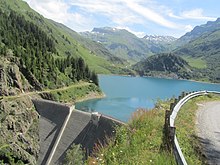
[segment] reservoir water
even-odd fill
[[[155,104],[158,99],[163,100],[168,99],[172,97],[177,97],[184,91],[186,92],[202,90],[211,90],[220,91],[220,84],[214,84],[204,83],[182,80],[177,80],[157,78],[143,77],[131,77],[121,76],[103,75],[99,75],[99,83],[102,90],[105,93],[106,97],[101,99],[97,99],[89,100],[82,102],[76,104],[76,108],[81,110],[88,111],[96,111],[113,117],[120,120],[124,121],[128,121],[130,117],[135,110],[139,108],[143,108],[148,109],[153,108]]]

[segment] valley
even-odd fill
[[[92,31],[77,32],[66,26],[51,19],[46,18],[31,8],[26,1],[19,0],[0,0],[0,122],[0,163],[13,164],[36,164],[40,150],[39,141],[39,116],[32,102],[32,98],[52,100],[70,105],[76,104],[81,110],[96,111],[101,111],[106,114],[127,122],[131,118],[131,123],[128,129],[123,127],[117,130],[122,135],[116,135],[119,140],[121,151],[116,151],[115,146],[110,144],[107,148],[102,148],[106,154],[105,161],[111,161],[110,151],[117,153],[117,159],[121,159],[120,154],[126,153],[126,148],[123,144],[129,142],[129,149],[135,148],[131,144],[137,145],[137,140],[141,141],[145,138],[135,139],[144,131],[143,124],[150,123],[155,123],[155,129],[152,124],[148,127],[150,133],[144,136],[151,140],[151,136],[155,135],[154,144],[143,143],[148,147],[145,151],[155,157],[150,161],[161,163],[168,156],[167,162],[174,163],[174,159],[166,151],[160,152],[159,147],[162,143],[162,119],[164,115],[164,111],[169,105],[170,99],[184,91],[219,89],[220,77],[220,18],[195,27],[184,35],[178,38],[167,35],[156,35],[146,34],[140,37],[127,28],[111,27],[94,27]],[[131,117],[137,108],[161,109],[157,112],[151,111]],[[139,159],[136,155],[139,150],[134,149],[131,164]],[[187,81],[185,80],[201,81],[202,83]],[[155,149],[156,153],[151,152],[151,148]],[[146,163],[146,159],[142,158],[143,162]],[[148,116],[153,116],[152,120]]]

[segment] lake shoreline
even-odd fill
[[[99,99],[105,98],[107,96],[102,92],[103,93],[92,92],[87,95],[81,98],[77,99],[76,99],[75,103],[78,103],[83,102],[88,100]]]
[[[167,76],[162,77],[158,76],[148,76],[132,75],[128,75],[112,74],[99,74],[97,75],[104,76],[115,76],[130,77],[136,77],[151,78],[163,79],[172,80],[181,80],[195,82],[199,83],[212,84],[220,85],[220,83],[216,83],[208,81],[202,81],[190,79],[174,78]]]
[[[169,79],[150,77],[140,77],[128,78],[131,76],[107,75],[99,75],[99,81],[101,90],[106,94],[104,95],[99,91],[92,91],[98,94],[89,94],[91,91],[87,93],[87,97],[82,98],[77,100],[76,108],[80,110],[88,110],[97,111],[104,114],[108,115],[123,121],[128,121],[132,113],[137,109],[141,107],[146,109],[152,108],[155,104],[155,100],[165,100],[174,97],[178,97],[184,90],[185,92],[211,90],[220,91],[220,84],[214,84],[202,83],[184,80],[179,80]],[[101,99],[106,96],[107,98]]]

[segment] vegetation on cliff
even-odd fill
[[[20,15],[13,11],[8,14],[0,10],[0,21],[2,25],[0,30],[1,38],[0,55],[8,57],[9,56],[15,56],[17,61],[18,68],[22,71],[27,73],[23,74],[28,81],[28,75],[32,74],[41,85],[42,87],[46,87],[53,88],[59,86],[69,85],[73,82],[81,80],[91,80],[98,85],[97,75],[93,71],[92,73],[81,57],[77,58],[72,56],[69,53],[66,58],[59,58],[54,55],[59,56],[56,50],[54,38],[47,36],[47,34],[37,26],[31,22],[25,20],[25,17]]]
[[[97,75],[94,70],[100,70],[96,68],[103,68],[98,63],[109,66],[108,62],[103,62],[102,59],[94,56],[93,60],[97,60],[95,64],[88,63],[94,69],[90,69],[87,63],[91,58],[88,50],[77,44],[73,38],[67,38],[65,32],[61,30],[60,32],[53,22],[44,18],[29,8],[26,2],[10,0],[4,0],[0,2],[0,90],[0,142],[0,157],[1,163],[14,164],[35,164],[38,157],[39,149],[39,132],[38,125],[39,119],[29,96],[31,95],[37,97],[38,94],[46,98],[52,98],[58,101],[65,102],[69,101],[73,102],[83,97],[87,97],[91,95],[102,95],[98,85],[98,80]]]
[[[36,164],[37,156],[39,152],[39,136],[38,131],[39,133],[38,122],[38,115],[34,108],[33,103],[28,96],[25,97],[17,98],[12,100],[7,98],[0,99],[0,138],[0,163],[15,164]]]

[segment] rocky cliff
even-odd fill
[[[15,57],[11,57],[9,51],[6,58],[5,56],[0,56],[0,122],[0,162],[3,163],[13,164],[13,163],[36,164],[36,160],[39,152],[39,134],[38,121],[39,123],[38,115],[35,109],[29,96],[22,95],[22,93],[31,91],[35,89],[37,83],[28,72],[25,68],[20,65],[19,60]]]
[[[1,96],[5,95],[6,96],[11,95],[15,95],[22,92],[22,90],[26,91],[30,89],[31,87],[22,74],[20,74],[19,67],[14,63],[13,63],[6,58],[2,57],[1,56],[0,63],[0,94]]]
[[[0,160],[6,163],[10,164],[17,163],[32,164],[36,164],[37,156],[39,152],[39,140],[38,115],[33,106],[31,99],[27,95],[22,97],[13,99],[5,97],[0,100],[0,119],[1,123],[0,128],[0,149],[1,147],[0,154]]]

